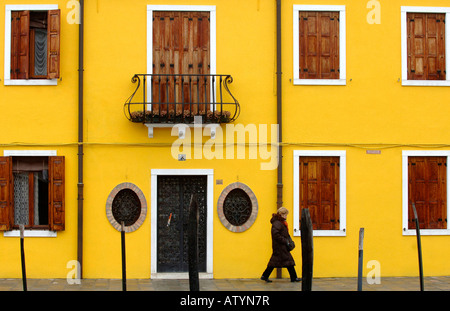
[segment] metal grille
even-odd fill
[[[199,213],[198,238],[198,252],[199,272],[206,272],[206,224],[207,208],[206,204],[207,184],[206,176],[158,176],[158,211],[157,272],[188,272],[188,224],[190,199],[193,193],[197,194]]]
[[[24,225],[29,225],[29,177],[28,173],[14,173],[14,223],[17,225],[21,224]]]
[[[226,197],[223,205],[223,209],[224,215],[228,222],[235,226],[240,226],[246,223],[250,217],[252,212],[252,205],[251,201],[249,197],[245,191],[241,189],[233,189]]]
[[[114,199],[112,203],[112,213],[114,218],[120,225],[123,221],[125,226],[130,226],[134,224],[138,219],[140,215],[141,211],[141,203],[137,194],[133,190],[129,189],[123,189],[118,192]]]

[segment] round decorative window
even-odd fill
[[[244,232],[255,222],[258,211],[258,205],[256,197],[250,188],[246,185],[242,183],[236,182],[226,187],[222,192],[219,198],[217,207],[219,218],[224,226],[231,231],[236,232]]]
[[[138,187],[131,183],[121,183],[113,189],[108,197],[106,205],[106,215],[110,223],[116,230],[121,231],[121,224],[124,223],[124,232],[132,232],[138,229],[142,224],[145,219],[147,211],[147,204],[144,196],[142,192]]]

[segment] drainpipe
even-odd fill
[[[282,66],[281,43],[281,0],[276,0],[276,34],[277,66],[276,70],[277,80],[277,122],[279,130],[278,141],[278,155],[277,180],[277,209],[283,205],[283,197],[282,162],[282,147],[280,143],[282,140],[282,80],[281,82],[282,74]],[[280,267],[277,271],[277,278],[281,278],[281,270]]]
[[[77,278],[82,280],[82,270],[83,248],[83,202],[84,198],[83,191],[84,193],[83,172],[83,121],[83,84],[84,58],[83,60],[84,50],[84,0],[80,0],[80,13],[79,36],[79,66],[78,70],[79,72],[78,95],[78,171],[78,195],[77,199],[78,203],[78,220],[77,251],[77,258],[79,265],[78,275]]]

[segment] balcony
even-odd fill
[[[172,127],[176,124],[183,124],[191,126],[200,122],[203,126],[209,124],[213,135],[215,126],[220,126],[220,124],[233,122],[238,118],[240,111],[240,105],[227,86],[234,81],[230,75],[206,74],[135,74],[132,79],[132,83],[137,83],[136,89],[124,105],[124,112],[127,119],[135,123],[144,123],[148,128],[149,137],[153,137],[153,128],[166,127]],[[185,133],[179,133],[180,138]]]

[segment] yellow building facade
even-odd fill
[[[412,202],[417,206],[421,223],[424,274],[430,276],[449,275],[450,229],[447,224],[448,200],[447,160],[450,155],[445,100],[450,83],[445,71],[450,50],[450,30],[444,21],[450,10],[445,0],[419,1],[286,1],[253,0],[249,1],[119,1],[115,0],[55,1],[48,2],[7,0],[0,9],[0,46],[4,61],[0,63],[0,101],[3,108],[0,154],[5,160],[1,201],[3,211],[2,218],[0,278],[20,278],[19,224],[25,221],[27,277],[35,278],[71,278],[78,260],[84,278],[121,278],[120,212],[137,213],[126,227],[127,278],[186,278],[186,213],[192,192],[196,192],[200,207],[199,250],[202,278],[260,278],[271,255],[270,218],[280,204],[289,209],[288,228],[297,246],[292,252],[301,276],[301,240],[299,227],[301,208],[310,208],[314,225],[314,277],[353,277],[357,274],[359,229],[364,228],[364,276],[418,276],[417,244],[412,219]],[[54,158],[64,158],[62,189],[54,162]],[[43,73],[39,59],[40,42],[45,42]],[[50,198],[36,190],[41,185]],[[282,35],[277,45],[277,27]],[[278,162],[278,145],[283,153]],[[57,203],[63,191],[62,207]]]

